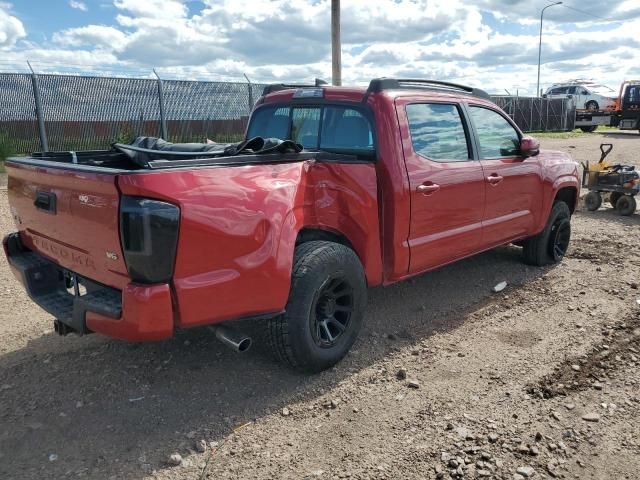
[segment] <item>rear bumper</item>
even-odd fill
[[[174,328],[173,307],[169,284],[147,285],[129,284],[121,291],[99,284],[63,268],[36,253],[27,250],[22,247],[18,234],[9,234],[2,242],[10,266],[17,279],[22,283],[31,299],[42,308],[56,318],[56,329],[61,333],[75,332],[81,335],[93,332],[100,333],[111,337],[134,342],[165,339],[172,336]],[[75,290],[74,294],[68,291]]]

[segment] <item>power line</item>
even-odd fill
[[[620,23],[623,21],[619,20],[616,20],[599,16],[590,12],[585,11],[562,3],[561,6],[566,8],[583,14],[589,16],[608,22],[616,22]]]

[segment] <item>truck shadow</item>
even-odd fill
[[[435,332],[455,329],[471,314],[489,303],[498,302],[503,294],[492,293],[491,288],[504,279],[509,283],[507,292],[544,274],[545,270],[522,265],[517,247],[503,247],[393,286],[371,290],[365,326],[351,354],[335,368],[315,376],[303,376],[292,372],[275,362],[266,350],[262,326],[256,323],[242,325],[255,341],[255,348],[243,355],[235,354],[217,341],[207,329],[200,329],[181,332],[171,341],[146,344],[127,344],[96,336],[59,338],[52,333],[32,340],[23,349],[0,356],[0,390],[2,397],[0,444],[0,478],[61,478],[68,475],[95,478],[141,478],[153,469],[164,468],[168,455],[176,450],[187,457],[196,439],[221,440],[236,426],[264,417],[300,399],[317,397],[348,376],[379,361],[395,349],[423,341]]]

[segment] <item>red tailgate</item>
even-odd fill
[[[9,161],[7,168],[9,175],[8,191],[11,210],[25,247],[33,250],[80,275],[115,288],[122,289],[129,281],[121,249],[119,235],[119,195],[116,186],[116,174],[29,165]]]

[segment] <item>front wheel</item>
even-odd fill
[[[367,286],[363,268],[357,255],[349,248],[340,244],[324,241],[310,241],[295,248],[290,294],[285,313],[269,321],[269,335],[272,348],[281,360],[297,370],[308,373],[316,373],[333,366],[345,356],[355,341],[361,327],[366,304]]]
[[[599,108],[599,106],[597,102],[592,100],[586,103],[586,109],[590,111],[597,111]]]
[[[590,133],[594,132],[597,128],[597,124],[596,126],[588,126],[578,127],[585,133]]]
[[[554,204],[545,227],[543,231],[536,235],[525,240],[523,248],[523,255],[525,263],[537,266],[542,266],[560,262],[566,253],[570,242],[571,232],[571,228],[570,223],[571,213],[567,204],[561,201],[559,201]]]
[[[588,211],[595,211],[599,209],[602,203],[602,198],[599,192],[595,191],[590,191],[584,198],[584,202],[586,207]]]

